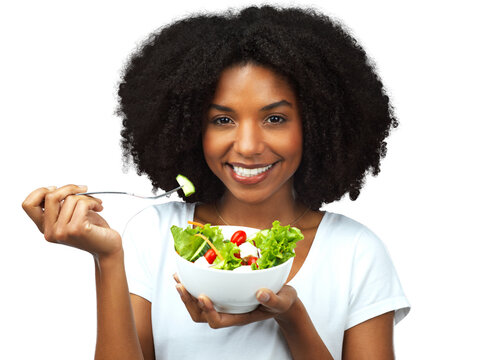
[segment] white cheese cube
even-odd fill
[[[248,242],[245,242],[239,246],[240,250],[240,255],[242,259],[246,258],[250,256],[258,257],[258,254],[257,249],[255,246]]]

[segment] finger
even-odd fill
[[[45,238],[50,241],[53,240],[53,228],[59,214],[61,206],[61,202],[69,195],[81,192],[85,192],[88,188],[86,186],[68,185],[46,194],[45,199],[44,222]]]
[[[111,228],[110,227],[106,220],[99,215],[98,214],[99,210],[98,212],[94,211],[89,211],[87,215],[87,221],[93,225],[94,225],[106,228],[107,229]],[[101,209],[100,211],[104,210],[103,209],[103,205]]]
[[[71,220],[75,209],[79,201],[91,202],[100,205],[91,209],[97,211],[103,211],[103,206],[101,205],[102,201],[96,198],[85,196],[74,196],[68,195],[61,206],[60,213],[57,220],[57,224],[68,224]],[[89,208],[91,208],[87,207],[87,212]]]
[[[207,297],[201,294],[198,299],[199,305],[203,312],[203,316],[208,323],[210,327],[216,329],[226,327],[236,326],[241,325],[245,325],[253,322],[265,320],[273,317],[273,314],[268,312],[262,311],[258,309],[247,313],[240,314],[236,314],[220,313],[216,311],[211,300]]]
[[[121,237],[119,233],[109,227],[107,222],[96,212],[102,210],[102,205],[92,199],[84,199],[80,198],[77,202],[70,221],[61,231],[57,228],[59,235],[57,242],[85,250],[96,256],[110,255],[118,252],[121,248]],[[57,224],[58,227],[64,224]]]
[[[206,322],[202,314],[202,309],[200,308],[198,300],[191,295],[187,291],[181,283],[176,284],[176,288],[190,315],[193,321],[198,322]]]
[[[271,291],[271,290],[263,288],[257,291],[256,296],[257,300],[267,309],[271,312],[278,313],[282,313],[288,310],[297,298],[297,294],[295,289],[290,286],[286,285],[276,294]]]
[[[52,230],[53,235],[50,240],[65,244],[69,243],[73,245],[72,240],[86,234],[87,230],[86,226],[91,220],[92,216],[89,216],[89,210],[100,211],[104,209],[100,202],[86,196],[74,196],[68,195],[61,205],[60,212]],[[95,238],[99,235],[93,233],[93,237],[91,233],[89,238]],[[76,219],[73,219],[75,212],[77,213]]]
[[[75,203],[74,209],[67,227],[69,233],[74,238],[86,238],[93,241],[101,241],[106,244],[108,243],[108,233],[105,228],[98,226],[91,222],[90,212],[100,212],[104,207],[98,202],[87,197],[79,197]],[[66,218],[68,215],[65,215]]]
[[[228,326],[230,326],[224,319],[222,322],[222,314],[218,313],[215,309],[212,302],[208,297],[204,295],[200,295],[198,298],[198,303],[201,310],[205,319],[208,323],[211,328],[216,329]]]
[[[180,283],[180,280],[177,273],[175,273],[174,272],[173,277],[176,282],[176,283]]]
[[[44,217],[44,212],[43,207],[44,201],[46,194],[56,189],[55,185],[50,187],[45,187],[39,188],[30,193],[22,203],[22,207],[27,214],[33,221],[41,232],[43,233]]]

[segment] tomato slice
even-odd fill
[[[252,256],[248,258],[247,265],[251,265],[253,263],[257,263],[255,262],[259,259],[256,257]]]
[[[216,257],[217,256],[214,250],[213,249],[209,249],[204,255],[204,256],[209,264],[212,264]]]
[[[241,230],[237,230],[232,236],[230,240],[230,241],[238,246],[239,246],[245,242],[247,237],[245,231]]]

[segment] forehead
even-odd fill
[[[250,64],[244,65],[237,65],[227,68],[221,73],[214,96],[214,103],[223,102],[239,101],[243,103],[247,98],[249,102],[257,101],[258,102],[265,102],[284,99],[293,103],[295,100],[295,95],[293,90],[285,78],[271,70],[262,66]]]

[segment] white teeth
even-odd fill
[[[268,166],[260,168],[250,169],[234,166],[233,165],[234,172],[241,176],[246,177],[250,177],[258,175],[270,169],[273,165],[268,165]]]

